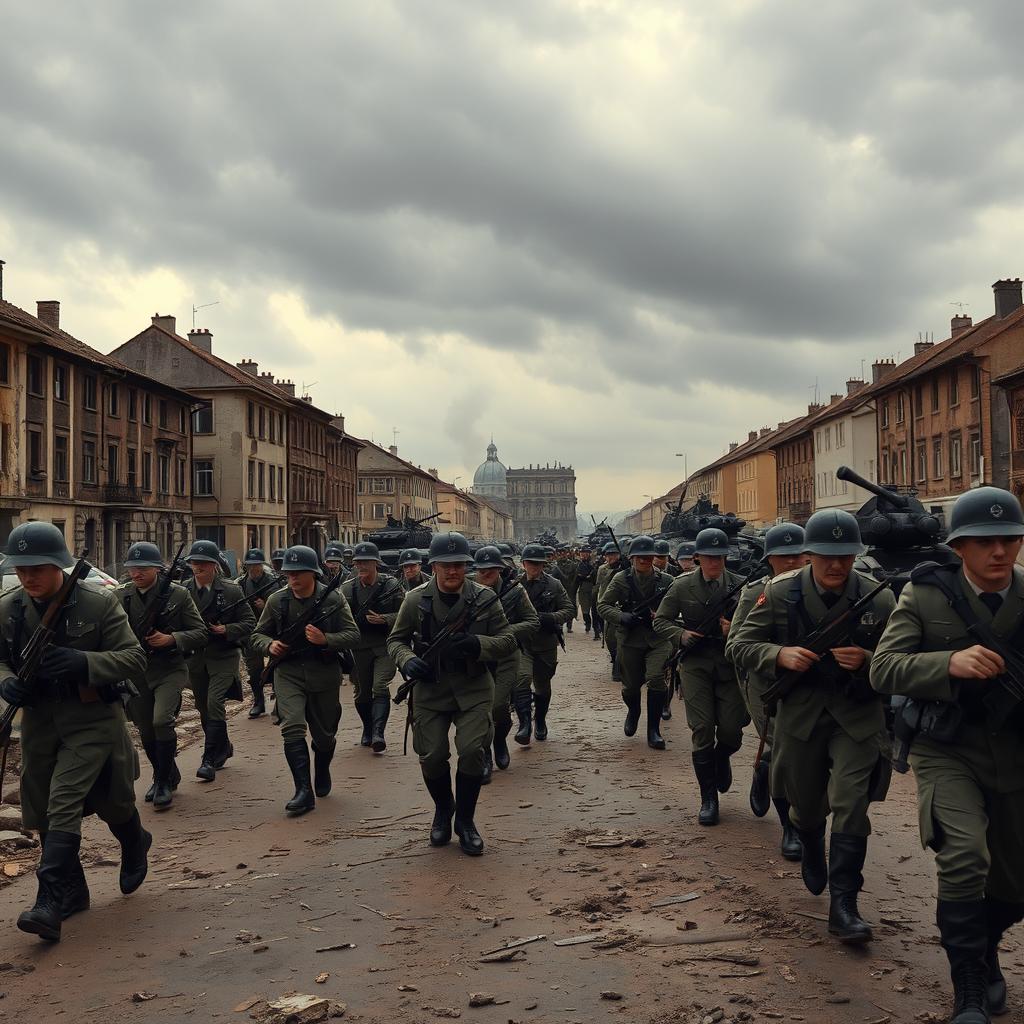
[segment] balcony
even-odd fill
[[[58,482],[54,481],[52,489],[53,497],[59,499],[70,499],[70,486],[68,482]]]
[[[144,503],[142,490],[135,485],[117,484],[108,484],[101,489],[101,499],[105,504],[124,506],[140,506]]]

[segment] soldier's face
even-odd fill
[[[497,583],[500,575],[500,569],[496,568],[487,568],[478,570],[476,576],[477,580],[482,586],[491,587]]]
[[[634,570],[638,575],[648,575],[653,571],[654,559],[652,556],[638,556],[631,559]]]
[[[543,573],[547,563],[531,561],[523,561],[523,566],[528,580],[533,580],[538,579]]]
[[[724,572],[726,559],[721,556],[705,556],[700,556],[699,564],[701,572],[706,580],[716,580],[722,576]]]
[[[665,570],[667,566],[668,560],[668,556],[656,556],[653,561],[654,566],[661,570]]]
[[[26,592],[31,598],[40,600],[54,596],[63,584],[65,577],[62,569],[56,566],[45,564],[33,566],[17,567],[15,571],[20,583]]]
[[[190,561],[188,563],[193,572],[196,583],[200,586],[207,586],[211,584],[215,576],[216,571],[216,567],[213,562],[205,561]]]
[[[463,562],[453,563],[447,563],[435,562],[433,566],[434,575],[440,590],[446,593],[455,593],[461,590],[464,584],[468,564]]]
[[[153,586],[156,580],[159,570],[154,567],[133,567],[128,570],[128,574],[130,579],[139,589],[146,590]]]
[[[252,564],[246,567],[248,576],[251,578],[255,578],[262,575],[264,568],[262,564]]]
[[[683,571],[688,571],[694,568],[695,563],[692,556],[685,555],[678,558],[677,559],[678,564]]]
[[[806,557],[802,554],[797,554],[793,555],[773,555],[766,557],[774,576],[785,572],[800,568],[806,563]]]
[[[373,560],[359,559],[354,562],[356,572],[362,584],[371,585],[376,579],[378,574],[377,563]]]
[[[402,567],[402,571],[405,579],[410,580],[414,579],[420,574],[420,564],[416,563],[411,563]]]
[[[290,571],[285,573],[287,583],[293,595],[297,598],[303,599],[311,596],[314,591],[316,578],[312,571],[304,570],[302,571]]]
[[[1018,537],[965,537],[952,542],[952,546],[961,559],[966,575],[979,585],[996,590],[1002,590],[1011,579],[1013,566],[1021,549],[1024,538]]]
[[[844,587],[852,569],[856,556],[852,555],[840,556],[833,556],[810,554],[810,560],[814,579],[821,588],[836,590]]]

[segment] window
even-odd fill
[[[981,388],[981,366],[974,365],[971,369],[971,395],[972,399],[976,399],[980,396]]]
[[[884,400],[881,404],[881,423],[883,427],[887,427],[889,424],[889,407],[888,400]]]
[[[925,482],[927,479],[927,470],[928,466],[927,453],[927,448],[925,442],[920,442],[917,446],[917,482]]]
[[[8,345],[4,344],[0,344],[0,384],[6,385],[10,385],[10,349]]]
[[[949,395],[949,402],[950,406],[955,406],[959,404],[959,389],[958,370],[954,368],[951,372],[950,376]]]
[[[114,444],[108,445],[107,460],[107,477],[108,483],[116,483],[118,479],[118,446]]]
[[[194,496],[213,496],[214,470],[213,460],[196,460],[194,464],[195,475],[194,484]]]
[[[919,384],[914,388],[913,405],[915,418],[923,417],[923,385]]]
[[[942,437],[935,437],[932,442],[933,468],[933,478],[942,478],[944,474],[942,443]]]
[[[196,539],[201,540],[210,540],[217,544],[219,548],[223,549],[226,545],[226,527],[222,526],[196,526],[195,531]]]
[[[193,412],[193,423],[192,428],[194,434],[212,434],[214,431],[213,402],[209,402]]]
[[[260,501],[265,500],[265,471],[266,467],[264,462],[257,462],[257,496]]]
[[[164,495],[170,495],[170,457],[165,454],[158,454],[157,459],[158,481],[158,493]]]
[[[393,505],[382,503],[373,503],[371,507],[372,511],[371,518],[378,520],[383,520],[386,516],[391,514],[393,509]]]
[[[836,424],[836,448],[844,447],[845,443],[845,423],[841,421]]]
[[[969,458],[970,472],[972,476],[980,476],[982,463],[982,450],[980,433],[972,433],[969,439]]]
[[[84,378],[84,407],[89,410],[97,411],[97,379],[95,375],[87,374]]]
[[[255,410],[254,402],[250,401],[247,404],[247,433],[250,437],[254,436]]]
[[[54,519],[52,522],[55,527],[60,531],[62,535],[65,535],[66,520],[59,519]]]
[[[158,413],[158,423],[160,428],[167,429],[168,419],[168,408],[167,401],[163,399],[159,400]]]
[[[142,486],[144,491],[148,492],[152,490],[152,453],[144,450],[142,460]]]
[[[134,389],[128,389],[128,419],[131,421],[137,421],[137,391]]]
[[[42,397],[44,393],[43,390],[43,360],[40,356],[29,355],[27,359],[27,390],[30,395]]]
[[[143,423],[147,425],[151,424],[151,397],[147,392],[143,397]]]
[[[271,465],[268,472],[268,497],[271,502],[276,501],[276,476],[275,467]],[[270,423],[273,424],[274,420],[272,416]]]
[[[284,444],[286,439],[285,422],[284,414],[279,412],[278,417],[278,436],[281,444]]]
[[[258,406],[258,436],[261,440],[266,438],[266,427],[265,423],[266,415],[266,409],[262,406]]]
[[[900,448],[898,453],[899,457],[899,482],[902,484],[906,484],[907,480],[907,455],[906,448]]]
[[[962,478],[962,441],[960,433],[955,433],[950,435],[949,447],[950,469],[950,474],[953,479]]]
[[[113,417],[119,416],[119,386],[115,383],[110,383],[108,390],[108,414]]]
[[[82,445],[82,477],[83,483],[90,484],[95,484],[97,480],[96,451],[96,444],[94,440],[83,440]]]
[[[250,459],[248,462],[248,489],[247,493],[250,500],[254,499],[255,493],[255,461]]]
[[[58,482],[67,482],[69,478],[68,475],[68,449],[69,439],[67,435],[59,434],[55,434],[54,439],[54,480]]]
[[[179,457],[176,466],[176,494],[183,496],[186,494],[187,486],[187,476],[186,461],[184,457]]]
[[[278,502],[285,502],[284,468],[279,466],[277,471],[278,473]]]
[[[896,394],[896,422],[899,423],[904,421],[904,396],[902,391]]]
[[[187,413],[185,408],[183,405],[178,407],[178,418],[179,422],[178,429],[180,433],[185,434],[187,430]]]
[[[28,432],[29,450],[29,472],[31,476],[36,477],[42,475],[44,471],[42,445],[42,435],[41,430],[34,428],[29,428]]]
[[[938,376],[932,379],[931,392],[931,411],[934,413],[939,411],[940,407],[940,386]]]
[[[54,363],[54,399],[63,402],[68,402],[68,367],[60,364]]]
[[[270,443],[275,443],[276,439],[276,417],[275,412],[271,411],[268,418],[268,425],[269,439]]]
[[[137,449],[129,447],[126,453],[126,482],[128,486],[133,488],[138,485],[137,472]]]

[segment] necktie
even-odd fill
[[[839,600],[841,595],[826,590],[821,596],[824,603],[827,609],[833,608]]]
[[[1003,597],[998,593],[994,593],[982,592],[979,596],[980,600],[990,612],[993,618],[997,615],[1003,604]]]

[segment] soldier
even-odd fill
[[[654,614],[672,583],[672,578],[654,567],[655,543],[650,537],[642,535],[633,539],[630,548],[630,567],[614,576],[605,589],[599,603],[601,618],[616,627],[618,656],[623,682],[621,693],[627,711],[623,731],[628,738],[636,734],[641,715],[642,687],[647,684],[647,743],[652,749],[665,750],[666,744],[660,733],[660,723],[666,700],[665,664],[671,652],[671,643],[654,631]]]
[[[271,556],[271,562],[272,568],[275,574],[281,577],[284,552],[284,548],[273,549]]]
[[[409,699],[415,749],[418,754],[424,781],[436,807],[429,838],[431,846],[443,846],[450,842],[453,825],[463,852],[474,856],[482,854],[484,845],[474,821],[484,764],[484,746],[491,736],[494,683],[488,664],[501,661],[516,649],[516,641],[500,604],[485,587],[466,579],[466,568],[473,560],[467,539],[457,532],[434,534],[428,554],[435,578],[425,586],[407,594],[388,640],[388,649],[406,680],[416,682]],[[478,616],[428,661],[422,658],[444,623],[457,623],[468,613]],[[451,786],[449,731],[454,723],[458,761],[454,799]]]
[[[561,583],[547,572],[547,558],[543,545],[529,544],[524,547],[521,558],[525,576],[524,587],[539,616],[540,626],[538,632],[521,637],[522,671],[517,689],[516,707],[525,709],[527,730],[525,743],[529,743],[529,708],[525,701],[532,685],[532,699],[534,718],[534,733],[538,741],[546,741],[548,734],[546,716],[552,700],[552,681],[557,668],[557,653],[559,645],[564,644],[560,627],[569,620],[573,611],[572,605]],[[517,732],[516,741],[524,745]]]
[[[507,562],[497,546],[484,546],[477,551],[473,565],[476,574],[475,582],[503,594],[501,604],[518,646],[494,665],[495,693],[492,711],[493,727],[493,763],[501,770],[507,769],[511,761],[507,738],[512,726],[511,709],[514,689],[521,676],[522,655],[519,646],[522,638],[536,634],[540,627],[540,619],[523,586],[515,585],[518,581],[510,555]],[[491,774],[491,753],[489,743],[485,750],[485,760],[482,784],[489,784]],[[526,698],[520,720],[524,713],[528,723],[530,714],[530,696],[528,687],[525,691]]]
[[[398,565],[400,571],[399,582],[403,590],[407,593],[411,590],[428,582],[430,577],[422,571],[422,555],[418,548],[410,548],[404,550],[400,553]]]
[[[15,527],[7,538],[5,567],[15,569],[20,585],[0,597],[0,696],[7,704],[21,709],[21,808],[24,827],[40,832],[41,856],[37,871],[38,889],[34,905],[18,917],[18,928],[49,941],[60,941],[63,920],[89,907],[90,896],[80,858],[82,816],[96,812],[121,845],[120,889],[126,895],[135,891],[146,877],[152,836],[143,829],[135,805],[134,782],[140,771],[121,702],[122,682],[145,672],[145,657],[115,593],[86,584],[78,585],[55,623],[53,642],[44,651],[35,680],[18,678],[22,654],[46,610],[65,582],[65,570],[76,564],[65,546],[63,533],[50,523],[34,521]]]
[[[567,632],[572,633],[573,622],[577,613],[576,603],[578,582],[578,562],[575,557],[571,557],[568,548],[563,548],[559,555],[558,568],[564,588],[571,604],[573,615],[565,624]]]
[[[345,551],[351,552],[352,548],[343,548],[340,544],[332,543],[325,548],[323,561],[326,572],[326,577],[328,581],[341,573],[343,582],[349,579],[352,575],[346,567],[346,564],[350,564],[350,560],[346,560]]]
[[[351,575],[354,569],[353,561],[354,557],[354,548],[346,544],[342,549],[343,562],[347,572]]]
[[[854,619],[848,641],[820,656],[800,642],[826,619],[833,619],[878,585],[871,576],[853,570],[854,560],[864,551],[856,518],[844,510],[820,510],[811,516],[805,528],[804,551],[810,555],[810,566],[771,579],[733,637],[731,651],[738,667],[771,682],[782,672],[800,673],[800,683],[779,701],[775,725],[772,767],[773,781],[790,801],[790,817],[802,841],[802,877],[807,888],[816,895],[830,887],[829,932],[847,944],[863,944],[872,938],[871,928],[860,916],[857,904],[870,829],[868,812],[873,786],[882,766],[879,738],[884,729],[883,706],[867,680],[871,653],[895,603],[891,590],[884,590]],[[830,809],[832,814],[830,853],[826,865],[825,828]]]
[[[397,617],[405,592],[396,579],[379,573],[379,567],[383,565],[376,545],[370,542],[361,542],[354,547],[353,560],[356,575],[342,584],[340,590],[348,603],[360,633],[360,640],[351,648],[354,666],[351,676],[354,686],[353,703],[364,727],[360,743],[381,754],[386,748],[385,731],[390,712],[391,700],[389,687],[397,668],[387,651],[387,636]]]
[[[229,739],[226,716],[226,700],[242,700],[239,666],[240,649],[249,639],[255,624],[255,617],[240,587],[216,574],[221,555],[215,543],[207,540],[196,540],[185,558],[194,575],[186,587],[210,632],[207,645],[192,648],[188,661],[190,683],[205,735],[204,753],[195,777],[204,782],[214,781],[217,772],[234,753]]]
[[[207,644],[208,631],[187,589],[171,581],[165,599],[161,601],[159,579],[164,562],[158,547],[150,542],[137,542],[129,550],[124,563],[130,580],[117,590],[132,629],[147,655],[144,670],[133,679],[138,693],[129,699],[126,712],[138,729],[143,748],[153,768],[153,782],[144,799],[160,811],[169,808],[181,777],[175,761],[177,744],[175,725],[183,690],[190,681],[184,654]],[[162,603],[162,608],[153,622],[154,604]],[[171,566],[166,571],[172,574],[175,567]]]
[[[755,768],[750,791],[750,803],[753,813],[759,817],[766,815],[770,803],[774,805],[783,829],[781,853],[786,860],[797,861],[801,859],[800,839],[789,818],[789,805],[780,786],[771,787],[770,771],[773,719],[766,714],[762,699],[766,683],[760,676],[737,668],[737,676],[746,708],[764,745],[760,762]],[[765,557],[771,573],[748,582],[740,594],[725,647],[726,658],[733,660],[733,640],[739,627],[764,591],[769,578],[800,568],[808,561],[803,553],[804,531],[799,525],[783,522],[772,527],[765,533]]]
[[[681,574],[691,571],[695,568],[695,562],[694,558],[696,547],[695,543],[691,541],[684,541],[679,546],[676,557],[676,561]]]
[[[714,826],[719,822],[719,793],[729,792],[732,783],[731,756],[741,747],[743,729],[748,721],[732,665],[725,658],[724,647],[732,606],[726,595],[740,582],[740,578],[725,569],[729,541],[722,529],[706,528],[697,535],[694,552],[699,559],[699,570],[681,575],[674,580],[657,612],[653,629],[665,639],[678,642],[687,652],[681,664],[682,688],[688,724],[691,730],[692,760],[701,795],[701,806],[698,817],[699,825]],[[720,612],[718,621],[702,634],[695,630],[717,607]]]
[[[577,586],[576,595],[576,604],[582,616],[586,634],[590,633],[592,625],[591,609],[593,600],[593,592],[597,569],[592,557],[592,549],[586,545],[580,549],[580,557],[577,565],[576,582]]]
[[[614,574],[624,569],[620,564],[621,560],[619,549],[615,543],[607,542],[602,550],[605,562],[598,570],[596,578],[594,602],[595,616],[601,619],[601,630],[604,635],[604,623],[600,613],[600,604],[605,589],[610,582]],[[606,632],[605,640],[612,666],[612,682],[623,682],[617,657],[617,640],[615,630]]]
[[[909,758],[916,780],[922,844],[935,852],[938,881],[937,924],[952,974],[955,1024],[974,1024],[1006,1011],[1006,984],[998,960],[998,947],[1005,930],[1024,919],[1024,765],[1022,758],[1019,695],[1008,718],[999,712],[995,700],[1006,695],[1010,677],[1021,687],[1020,640],[1024,614],[1024,570],[1016,564],[1024,536],[1024,519],[1019,502],[1009,491],[983,486],[960,495],[952,508],[948,541],[960,557],[961,565],[916,571],[902,593],[872,659],[869,678],[876,691],[910,698],[898,713],[913,732]],[[1008,666],[1003,655],[1012,652],[1018,660]]]
[[[274,685],[286,760],[293,778],[295,793],[285,806],[288,816],[300,816],[315,808],[315,797],[325,797],[332,789],[330,766],[335,751],[337,730],[341,717],[340,690],[342,679],[340,654],[360,641],[360,635],[345,597],[336,589],[323,598],[326,587],[315,550],[299,544],[284,551],[283,570],[288,586],[271,594],[252,637],[252,646],[263,655],[279,660],[274,669]],[[320,601],[324,601],[299,635],[287,641],[280,638]],[[309,752],[306,740],[307,726],[311,736],[315,762],[312,783]]]
[[[258,620],[272,591],[279,588],[270,584],[278,582],[266,569],[266,561],[264,551],[258,548],[253,548],[246,552],[243,562],[245,573],[236,580],[254,615],[254,621]],[[252,647],[250,638],[242,649],[250,688],[253,696],[253,704],[247,718],[254,719],[266,714],[262,677],[265,666],[265,659]]]
[[[654,540],[654,547],[655,555],[653,563],[655,569],[669,574],[675,576],[679,574],[676,567],[670,566],[670,546],[667,540],[662,539]]]

